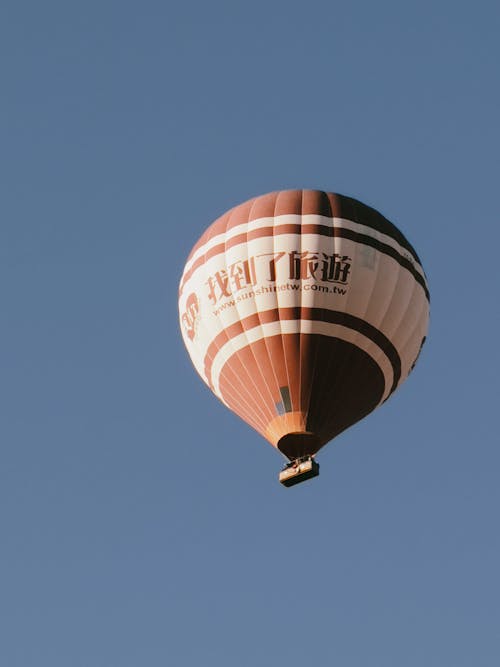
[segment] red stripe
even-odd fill
[[[294,307],[296,308],[283,308],[268,310],[245,318],[229,326],[216,336],[208,348],[204,362],[204,372],[210,387],[213,389],[212,374],[213,359],[225,343],[242,333],[263,324],[284,320],[303,320],[323,322],[341,325],[360,333],[369,339],[383,351],[391,363],[393,371],[393,384],[391,388],[391,394],[396,388],[401,376],[401,360],[395,347],[385,335],[373,326],[360,318],[342,312],[316,308]]]
[[[184,274],[179,291],[179,296],[181,293],[185,284],[199,267],[212,258],[237,245],[253,240],[267,236],[272,239],[273,235],[286,234],[296,234],[300,235],[302,227],[299,223],[294,225],[283,225],[266,227],[236,235],[225,242],[218,244],[210,249],[204,254],[199,257],[193,264],[189,271]]]
[[[409,260],[392,247],[377,240],[372,237],[343,228],[323,225],[297,224],[286,224],[254,230],[246,234],[240,234],[230,239],[224,244],[219,244],[210,249],[207,253],[198,258],[188,272],[183,276],[179,290],[179,299],[182,294],[183,288],[196,269],[213,257],[224,252],[235,245],[266,236],[272,237],[284,234],[308,234],[339,238],[343,238],[372,247],[378,251],[393,258],[404,268],[408,270],[422,287],[429,301],[429,292],[424,279]]]
[[[179,295],[181,294],[185,284],[199,267],[212,258],[237,245],[253,240],[268,236],[269,238],[280,235],[287,234],[295,234],[300,236],[302,234],[314,234],[335,237],[334,228],[326,225],[318,225],[302,224],[287,224],[265,227],[236,235],[224,243],[220,243],[210,249],[195,261],[189,271],[184,274],[179,290]]]
[[[261,218],[292,214],[303,215],[311,214],[349,219],[369,227],[389,236],[395,240],[404,248],[413,255],[416,262],[421,263],[414,249],[401,232],[395,226],[376,210],[350,197],[338,194],[316,190],[285,190],[272,192],[249,200],[232,208],[217,219],[204,233],[192,249],[188,257],[188,261],[201,246],[210,238],[219,233],[226,232],[235,226]]]

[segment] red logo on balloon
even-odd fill
[[[188,297],[186,303],[186,309],[181,318],[189,340],[193,340],[196,332],[196,322],[199,312],[199,306],[198,299],[195,293],[191,293]]]

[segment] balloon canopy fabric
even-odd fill
[[[415,250],[396,227],[375,210],[350,197],[314,190],[290,190],[270,193],[247,201],[224,214],[205,231],[190,253],[179,287],[179,307],[182,336],[197,372],[222,402],[260,433],[291,460],[315,454],[326,443],[387,400],[413,369],[426,335],[429,316],[429,293],[425,275]]]

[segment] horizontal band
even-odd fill
[[[196,259],[189,269],[184,273],[179,290],[179,297],[182,293],[184,286],[196,270],[202,266],[210,259],[225,252],[230,248],[258,238],[267,237],[271,238],[282,235],[301,235],[306,234],[348,239],[360,244],[374,248],[379,252],[391,257],[402,267],[409,271],[422,288],[428,301],[430,297],[423,272],[418,271],[413,263],[392,246],[367,235],[342,227],[314,224],[284,224],[259,228],[231,237],[224,243],[220,243],[213,246],[204,254]]]
[[[274,334],[274,329],[269,329],[269,335],[276,335],[280,333],[324,333],[329,336],[334,332],[330,329],[328,334],[322,331],[325,325],[336,325],[356,333],[372,342],[376,347],[382,351],[389,361],[392,369],[392,380],[388,396],[395,390],[401,378],[401,359],[395,347],[384,334],[367,322],[354,316],[338,311],[334,311],[317,308],[298,308],[279,308],[256,313],[229,326],[216,336],[208,348],[204,360],[204,375],[209,385],[216,393],[217,377],[223,365],[235,350],[234,339],[238,338],[241,343],[248,344],[252,339],[258,340],[266,337],[265,326],[274,323],[280,323]],[[313,322],[322,326],[311,329],[305,322]],[[293,326],[285,326],[285,322],[291,322]],[[254,332],[250,338],[249,332]]]
[[[317,190],[304,190],[288,190],[272,192],[249,200],[229,210],[214,222],[204,233],[193,248],[188,258],[188,263],[202,246],[218,235],[227,235],[232,232],[234,228],[246,224],[252,224],[259,219],[295,215],[305,217],[311,215],[320,216],[331,219],[340,218],[353,221],[391,238],[409,253],[417,263],[421,263],[417,254],[414,249],[397,227],[375,209],[353,198],[343,195]]]

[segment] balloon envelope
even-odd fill
[[[426,278],[417,254],[399,230],[374,209],[346,196],[311,190],[292,190],[272,193],[252,199],[228,211],[208,228],[190,252],[179,287],[179,307],[182,335],[189,354],[200,376],[222,401],[290,459],[315,454],[326,443],[379,406],[397,389],[413,368],[427,333],[429,314],[429,295]]]

